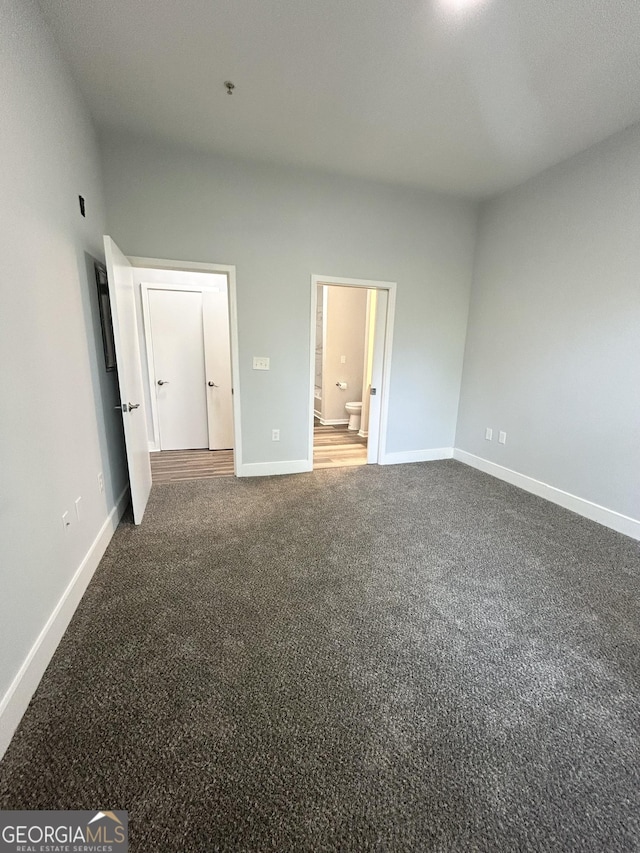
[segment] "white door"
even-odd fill
[[[203,291],[203,322],[205,347],[205,363],[207,382],[207,399],[209,450],[229,449],[234,447],[232,380],[230,350],[229,318],[227,293],[223,291]]]
[[[148,448],[147,427],[135,304],[133,272],[129,262],[109,236],[105,236],[104,241],[109,292],[111,307],[125,442],[134,520],[135,525],[141,523],[151,489],[151,472]]]
[[[377,289],[376,306],[371,389],[369,404],[369,412],[367,450],[367,464],[378,463],[379,451],[381,411],[381,397],[383,374],[386,327],[388,300],[388,290]]]
[[[151,289],[148,294],[153,356],[153,378],[156,397],[161,450],[200,449],[209,447],[203,328],[203,296],[201,292],[181,290]]]

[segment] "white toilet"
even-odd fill
[[[352,431],[356,431],[360,430],[362,409],[362,402],[347,402],[345,406],[346,411],[349,416],[348,430]]]

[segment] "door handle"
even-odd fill
[[[209,388],[210,387],[221,387],[217,385],[214,382],[210,381],[208,383]]]
[[[140,407],[140,403],[133,404],[129,403],[128,405],[129,411],[131,411]]]
[[[159,386],[163,386],[165,384],[169,384],[169,381],[165,380],[158,380],[157,383]]]

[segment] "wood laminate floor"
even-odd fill
[[[150,454],[152,478],[154,484],[159,484],[184,480],[200,479],[223,476],[234,476],[234,457],[233,450],[210,451],[206,449],[192,450],[163,451]]]
[[[348,430],[346,425],[322,426],[316,421],[314,427],[314,441],[313,464],[314,469],[362,465],[367,464],[367,440],[358,436],[357,432]]]
[[[191,450],[163,451],[150,454],[153,483],[158,484],[180,481],[234,475],[234,459],[233,450],[210,451],[206,449]],[[323,426],[317,423],[314,427],[314,441],[313,464],[314,469],[362,465],[366,464],[367,451],[366,439],[359,437],[356,432],[348,431],[347,425]]]

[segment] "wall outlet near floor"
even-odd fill
[[[62,516],[62,521],[64,532],[67,533],[71,524],[70,516],[68,511],[65,511]]]
[[[492,432],[493,434],[492,428],[487,427],[485,431],[485,440],[491,441],[492,439]]]
[[[82,498],[80,495],[75,501],[75,507],[77,520],[80,521],[81,519],[81,508]]]
[[[345,355],[341,355],[340,359],[340,363],[343,364],[347,363],[346,362],[346,357]]]
[[[499,443],[505,445],[506,443],[507,435],[505,431],[500,431],[499,433],[499,437],[498,439]]]
[[[253,356],[253,370],[270,370],[270,357],[257,357]]]
[[[103,473],[99,472],[97,476],[99,490],[101,494],[102,493],[104,492],[104,480]]]
[[[278,429],[273,429],[272,432],[272,441],[279,441],[280,439],[280,430]]]

